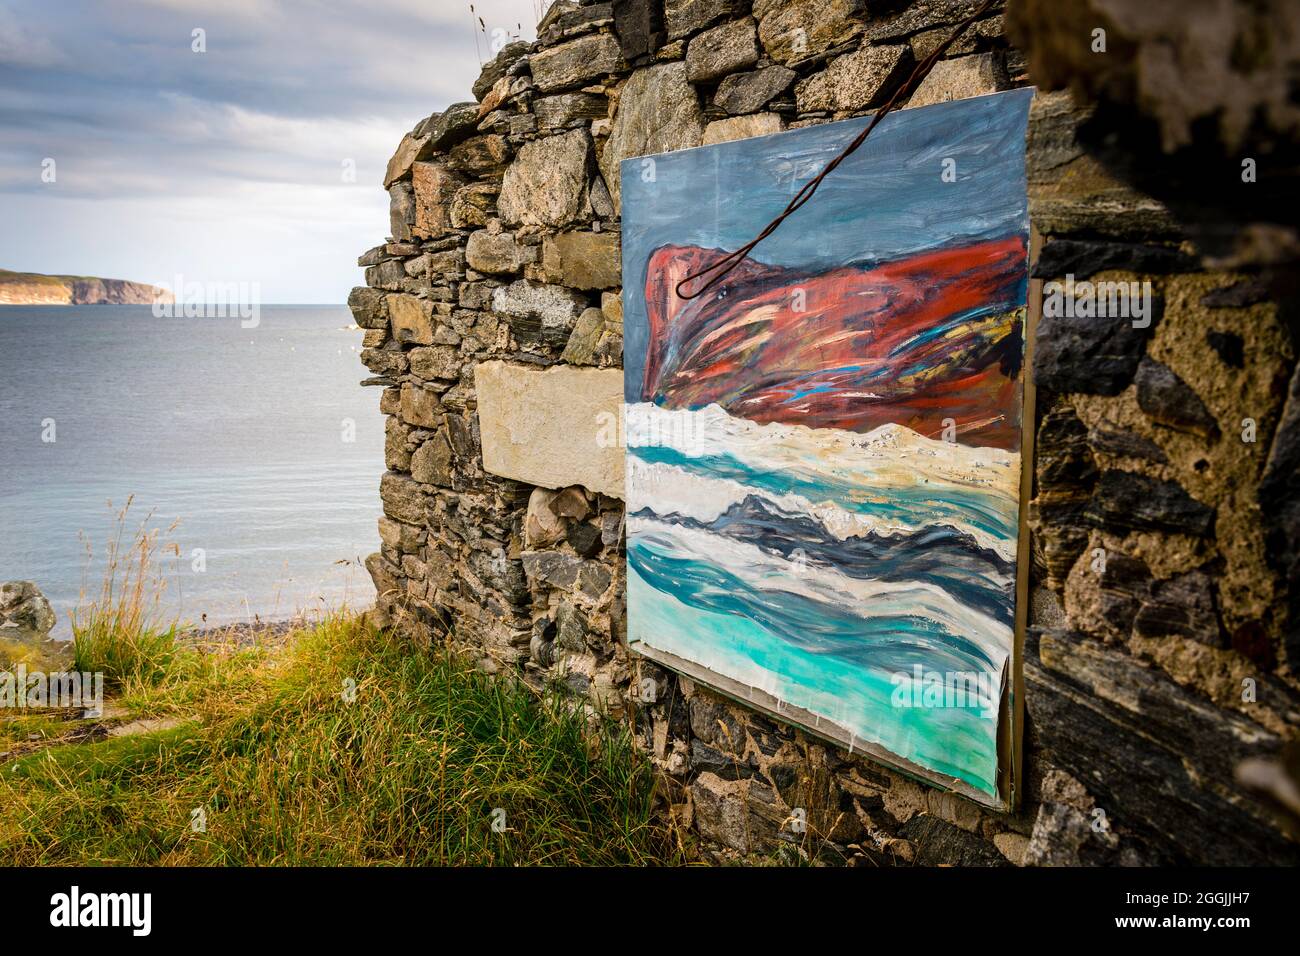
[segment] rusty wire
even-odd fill
[[[986,0],[978,9],[963,20],[949,37],[916,66],[906,82],[899,86],[884,106],[877,111],[866,128],[814,178],[804,185],[779,216],[774,219],[751,241],[709,266],[686,276],[675,287],[676,296],[684,300],[694,299],[710,289],[744,261],[756,246],[773,233],[790,216],[810,200],[823,180],[849,156],[858,149],[882,119],[896,107],[898,103],[912,94],[943,55],[968,27],[993,7],[995,0]],[[681,287],[718,269],[722,270],[699,289],[689,295],[683,294]]]

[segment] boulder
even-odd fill
[[[478,272],[491,275],[505,275],[519,272],[525,264],[535,260],[537,252],[536,246],[520,246],[511,233],[492,233],[484,229],[473,232],[468,239],[465,254],[468,265]]]
[[[500,79],[506,76],[508,70],[529,52],[529,44],[522,41],[515,41],[505,45],[483,68],[479,77],[474,83],[472,89],[475,99],[481,102],[487,94]]]
[[[867,12],[865,0],[753,0],[753,14],[759,21],[759,36],[764,49],[772,60],[784,64],[810,59],[833,47],[854,39],[862,33]]]
[[[796,87],[797,108],[802,112],[825,111],[843,112],[864,110],[879,104],[889,92],[893,80],[902,71],[909,49],[904,45],[879,47],[869,46],[837,58],[828,68],[799,82]]]
[[[668,41],[679,40],[698,32],[739,11],[742,5],[741,0],[665,0],[665,23]]]
[[[752,72],[731,74],[722,80],[714,97],[714,103],[731,115],[740,115],[758,111],[774,98],[785,92],[798,75],[793,71],[781,66],[772,66]]]
[[[781,117],[774,113],[761,113],[734,117],[715,121],[709,124],[705,131],[702,145],[708,145],[738,140],[780,132],[784,125]]]
[[[608,74],[620,72],[625,66],[617,38],[600,33],[581,37],[535,53],[529,58],[534,83],[541,92],[546,93],[583,86]]]
[[[0,629],[17,629],[32,635],[43,637],[52,630],[56,622],[56,616],[50,604],[34,582],[28,581],[10,581],[0,585]]]
[[[588,199],[588,174],[592,150],[590,136],[584,128],[566,133],[534,140],[524,145],[506,172],[497,205],[502,221],[509,225],[562,227],[578,219],[582,214]]]
[[[759,56],[755,21],[751,18],[744,18],[719,25],[700,34],[690,41],[685,59],[687,80],[692,83],[702,83],[711,81],[739,71],[748,69],[756,64]]]
[[[438,238],[447,232],[450,225],[449,208],[453,198],[465,181],[460,175],[450,169],[445,162],[416,162],[412,169],[412,183],[414,190],[415,202],[413,235],[422,238]]]
[[[590,290],[614,288],[621,284],[621,264],[619,234],[610,232],[573,231],[546,237],[542,249],[542,271],[546,281],[577,289]]]
[[[906,106],[915,107],[982,95],[1008,89],[1009,82],[1003,58],[999,53],[985,53],[977,55],[938,61],[930,73],[913,94]]]
[[[534,283],[526,280],[519,280],[508,285],[496,288],[493,292],[492,307],[494,312],[505,317],[516,338],[522,342],[539,343],[561,346],[565,344],[578,316],[588,304],[586,298],[578,293],[557,286]]]
[[[389,296],[388,308],[393,337],[400,343],[409,343],[427,345],[433,344],[433,316],[432,303],[408,294],[396,294]]]
[[[601,154],[599,166],[617,209],[621,209],[620,163],[629,158],[700,146],[706,124],[694,87],[687,81],[685,63],[673,62],[638,71],[628,80],[622,91],[610,136]]]

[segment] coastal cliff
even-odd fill
[[[0,305],[72,305],[95,304],[151,304],[156,301],[173,302],[172,293],[150,285],[126,280],[81,276],[48,275],[0,270]]]

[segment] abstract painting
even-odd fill
[[[679,297],[677,283],[752,239],[869,121],[855,119],[622,163],[626,434],[628,637],[633,649],[750,704],[989,805],[1006,805],[1018,592],[1028,231],[1024,146],[1030,90],[1020,90],[889,114],[806,204],[726,277],[698,298]]]

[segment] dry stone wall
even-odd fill
[[[1268,559],[1271,524],[1258,495],[1285,406],[1297,349],[1276,304],[1250,277],[1207,271],[1164,205],[1116,180],[1081,148],[1077,131],[1089,116],[1061,92],[1035,98],[1028,145],[1032,218],[1042,241],[1035,276],[1151,281],[1158,309],[1150,325],[1052,317],[1039,325],[1034,365],[1040,391],[1033,504],[1033,608],[1026,643],[1026,779],[1017,812],[995,814],[784,726],[629,653],[625,639],[622,494],[616,426],[622,353],[618,163],[627,158],[868,114],[978,1],[863,2],[859,0],[557,0],[540,23],[537,43],[511,43],[486,65],[470,100],[423,119],[401,142],[384,175],[391,200],[390,238],[361,257],[366,283],[348,301],[365,336],[362,357],[387,418],[379,550],[367,560],[388,619],[472,652],[485,669],[555,686],[582,705],[626,723],[661,773],[663,808],[705,858],[769,856],[880,864],[1031,864],[1296,861],[1300,853],[1258,791],[1278,790],[1278,752],[1300,724],[1296,642],[1288,642],[1286,566]],[[1025,57],[1007,43],[1000,6],[974,25],[912,97],[912,107],[1027,84]],[[1257,423],[1254,443],[1241,441],[1243,417]]]

